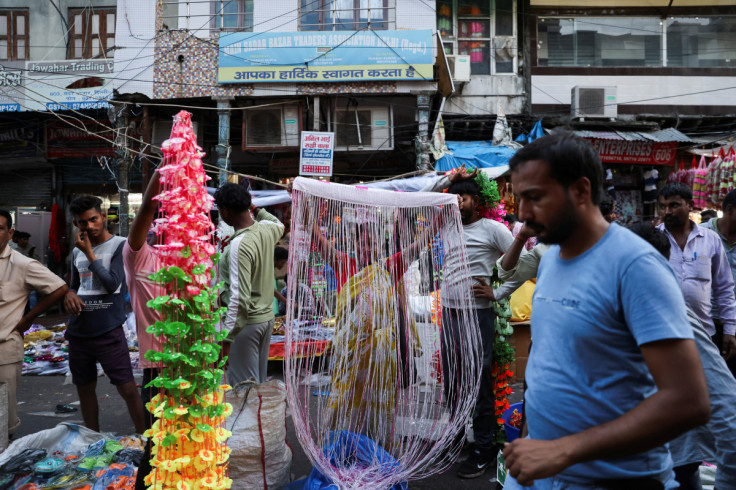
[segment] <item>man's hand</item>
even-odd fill
[[[78,316],[81,312],[84,305],[82,301],[74,291],[68,291],[64,298],[64,305],[67,312],[72,315]]]
[[[473,169],[473,171],[469,173],[466,173],[465,164],[458,168],[449,178],[450,183],[460,182],[458,181],[473,179],[477,176],[478,172],[478,168]]]
[[[476,298],[484,298],[495,302],[495,298],[493,294],[493,290],[491,286],[487,284],[483,278],[478,277],[472,278],[478,282],[473,285],[473,293]]]
[[[77,248],[87,256],[89,256],[92,252],[92,246],[87,233],[85,232],[80,232],[77,236],[75,242],[75,247]]]
[[[32,323],[32,321],[23,317],[18,323],[15,327],[15,330],[23,337],[26,330],[27,330],[31,327]]]
[[[722,346],[721,353],[725,360],[727,361],[733,358],[736,354],[736,336],[727,334],[724,334],[722,340]]]
[[[503,452],[504,459],[509,472],[522,486],[531,486],[535,480],[547,478],[558,474],[571,464],[566,459],[563,440],[549,441],[530,439],[517,439],[511,443],[506,443]]]
[[[528,227],[526,223],[524,223],[517,234],[516,238],[525,242],[529,239],[535,237],[536,233],[532,228]]]

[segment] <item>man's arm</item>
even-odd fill
[[[424,186],[420,192],[439,192],[449,187],[453,183],[461,180],[474,179],[479,171],[476,167],[471,173],[466,173],[465,164],[463,165],[450,175],[444,175],[437,180]]]
[[[519,231],[510,247],[505,252],[499,265],[499,272],[504,271],[511,271],[515,269],[522,251],[523,252],[526,241],[534,236],[534,231],[524,224]]]
[[[154,219],[157,206],[153,199],[159,192],[159,171],[154,171],[143,197],[142,203],[135,218],[132,222],[127,240],[131,250],[138,251],[146,241],[150,227]]]
[[[284,303],[285,305],[287,301],[286,299],[280,291],[276,289],[274,289],[274,295],[278,301]]]
[[[235,294],[231,295],[229,308],[234,308],[236,312],[235,320],[229,327],[231,328],[228,336],[224,341],[232,343],[244,324],[244,320],[248,318],[248,307],[247,303],[251,296],[252,286],[251,282],[252,274],[252,262],[248,255],[247,249],[240,244],[237,254],[237,261],[238,287],[237,298]]]
[[[712,281],[712,292],[724,330],[721,353],[727,361],[736,355],[736,298],[734,292],[734,284],[733,277],[724,248],[719,237],[715,241],[717,244],[717,250],[712,259],[711,267]]]
[[[80,285],[79,271],[76,266],[74,253],[72,250],[71,267],[71,279],[70,286],[64,297],[64,306],[66,311],[72,315],[79,315],[84,305],[84,304],[76,293]]]
[[[24,315],[18,323],[15,328],[22,337],[25,331],[32,325],[33,320],[52,306],[64,297],[68,290],[68,286],[64,284],[38,302],[34,308]]]
[[[616,458],[641,452],[657,447],[695,426],[706,423],[710,417],[710,404],[706,382],[695,343],[690,339],[668,339],[641,345],[641,351],[657,387],[657,391],[628,412],[612,421],[560,439],[549,441],[530,439],[518,439],[505,446],[504,457],[511,475],[522,485],[529,485],[535,480],[552,476],[575,464],[591,460]]]
[[[125,242],[121,242],[115,251],[112,257],[109,270],[105,268],[101,261],[95,260],[94,262],[90,261],[89,269],[99,280],[108,293],[114,293],[120,286],[125,279],[125,275],[122,251]]]

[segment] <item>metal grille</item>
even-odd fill
[[[52,196],[52,170],[49,168],[36,168],[31,170],[23,169],[4,171],[0,170],[0,208],[5,209],[15,207],[34,207],[43,204],[51,205]]]
[[[601,115],[604,113],[605,105],[605,89],[601,88],[581,88],[579,91],[579,104],[578,111],[580,116],[592,116]]]

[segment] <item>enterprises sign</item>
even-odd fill
[[[383,31],[361,30],[363,31],[231,33],[221,35],[219,41],[219,59],[218,82],[223,83],[375,81],[380,80],[433,80],[433,35],[431,30]]]

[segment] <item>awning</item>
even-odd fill
[[[693,143],[689,137],[673,128],[649,132],[627,131],[596,131],[578,130],[573,132],[577,135],[588,140],[599,153],[603,163],[655,165],[672,165],[675,161],[676,152],[681,143]]]
[[[482,168],[493,168],[507,166],[510,159],[515,154],[516,150],[503,146],[493,146],[490,141],[455,142],[447,141],[446,144],[449,150],[445,155],[436,162],[435,166],[435,170],[440,171],[448,171],[461,166],[465,164],[466,169]]]

